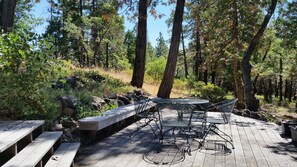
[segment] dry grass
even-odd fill
[[[276,117],[282,120],[297,120],[297,113],[295,112],[296,108],[291,107],[287,107],[279,106],[272,104],[263,104],[261,108],[266,110],[270,112],[270,114],[275,115],[275,117]]]
[[[130,70],[120,71],[110,70],[106,70],[102,68],[98,68],[98,69],[101,74],[108,75],[111,77],[118,79],[126,83],[128,83],[131,81],[132,75],[132,71]],[[149,83],[145,81],[144,82],[143,87],[142,89],[146,92],[153,96],[157,96],[157,93],[159,88],[159,84],[155,84]],[[173,89],[170,96],[172,98],[181,97],[188,96],[180,91]]]

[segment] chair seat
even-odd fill
[[[181,128],[185,128],[189,126],[189,123],[185,121],[163,121],[162,125],[165,127],[170,127]]]

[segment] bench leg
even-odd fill
[[[91,130],[89,133],[89,139],[92,141],[94,141],[96,137],[97,131],[95,130]]]

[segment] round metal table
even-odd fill
[[[197,105],[201,105],[208,104],[209,102],[209,100],[202,99],[188,98],[156,98],[152,99],[153,102],[158,104],[163,103],[180,104],[186,104]]]

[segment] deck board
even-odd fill
[[[151,132],[149,127],[145,128],[139,132],[131,139],[129,137],[129,133],[136,129],[138,125],[134,124],[111,136],[103,140],[97,142],[89,146],[84,146],[79,152],[75,160],[77,166],[87,167],[96,166],[100,166],[107,167],[112,166],[119,167],[123,166],[134,167],[155,167],[160,166],[165,167],[169,166],[174,167],[241,167],[267,166],[269,167],[284,166],[297,166],[297,152],[296,143],[295,145],[291,143],[291,139],[284,138],[280,137],[279,126],[274,124],[235,115],[232,115],[230,125],[220,125],[220,129],[232,136],[235,149],[231,149],[231,145],[227,142],[226,146],[231,150],[230,154],[225,153],[215,150],[207,150],[203,148],[199,150],[193,150],[191,156],[185,153],[185,160],[176,164],[158,165],[150,163],[143,159],[143,155],[149,152],[153,154],[152,150],[156,149],[156,140]],[[178,158],[168,156],[171,151],[167,149],[167,153],[154,158],[154,160],[161,161],[167,161],[171,158]],[[219,143],[226,143],[217,141],[221,139],[215,135],[208,135],[207,141],[213,140]]]

